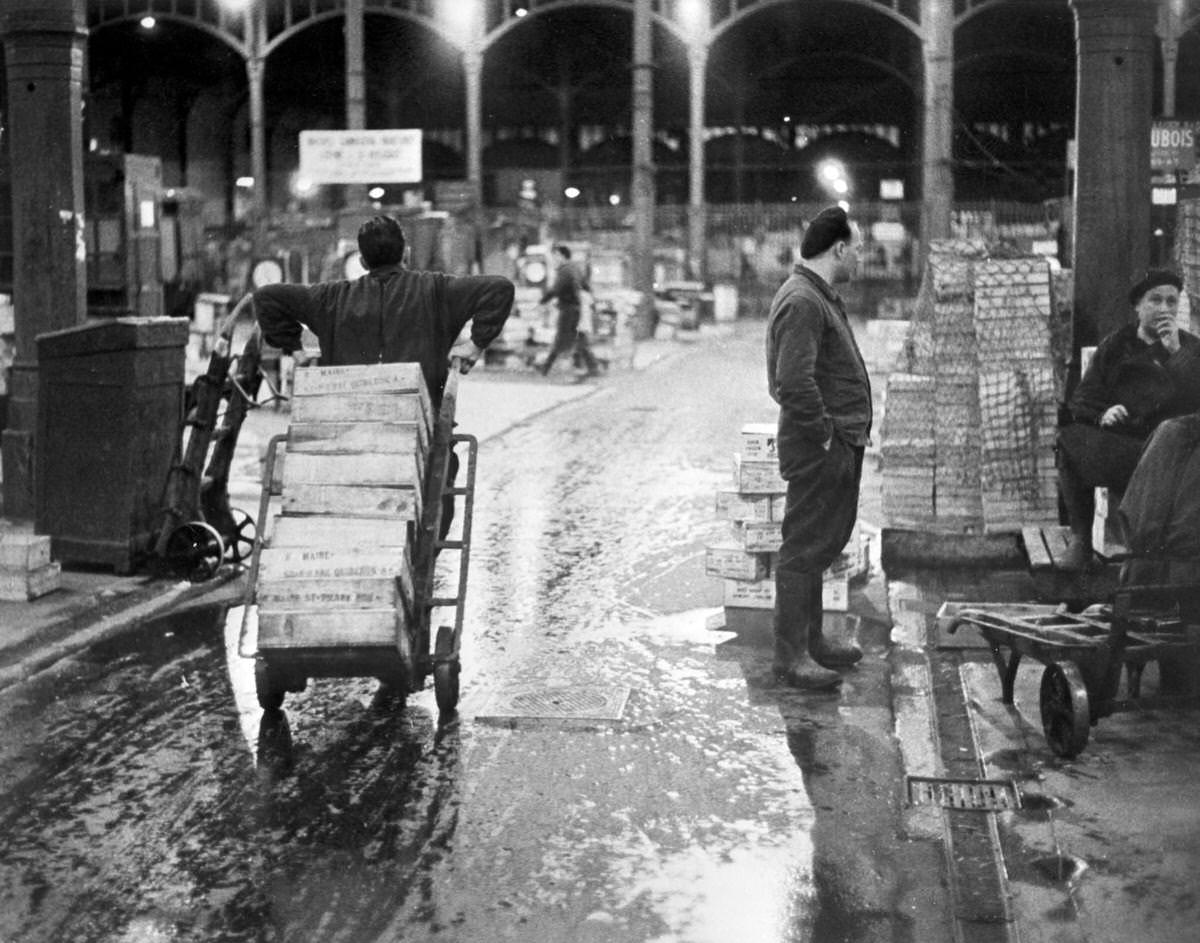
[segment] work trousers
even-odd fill
[[[797,648],[805,644],[810,632],[819,632],[822,618],[821,586],[823,572],[835,561],[850,539],[857,517],[864,448],[847,445],[835,435],[827,451],[816,445],[809,446],[799,465],[799,473],[788,479],[785,514],[782,524],[782,543],[774,575],[776,591],[774,630],[776,639]]]
[[[1058,437],[1058,467],[1060,491],[1072,531],[1079,534],[1090,533],[1094,511],[1094,487],[1106,487],[1122,491],[1127,487],[1143,451],[1144,440],[1089,424],[1075,423],[1061,428]]]

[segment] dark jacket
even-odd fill
[[[781,473],[785,479],[795,470],[798,455],[836,435],[851,446],[867,446],[873,419],[870,380],[840,297],[822,278],[800,264],[772,299],[766,339],[768,391],[780,407],[777,446]]]
[[[1172,355],[1160,343],[1146,344],[1138,337],[1136,324],[1129,324],[1111,333],[1098,345],[1090,364],[1068,403],[1072,417],[1076,422],[1095,424],[1109,407],[1118,404],[1124,405],[1129,413],[1129,421],[1108,427],[1112,430],[1145,438],[1161,420],[1200,409],[1200,339],[1185,331],[1179,331],[1180,349]]]
[[[586,281],[571,261],[565,261],[557,267],[553,284],[547,288],[540,299],[540,303],[544,304],[553,299],[557,299],[560,310],[564,308],[580,309],[580,290],[590,290]]]
[[[472,322],[471,340],[482,349],[498,336],[513,307],[514,285],[500,276],[457,276],[404,269],[401,265],[381,266],[354,280],[324,282],[308,286],[285,284],[268,285],[253,292],[256,311],[266,341],[290,354],[301,346],[302,324],[312,330],[319,340],[324,365],[350,365],[383,362],[420,362],[434,401],[438,402],[448,375],[448,354],[468,320]]]

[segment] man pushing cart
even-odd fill
[[[413,539],[400,548],[409,558],[401,566],[393,559],[361,563],[371,573],[376,565],[399,579],[401,608],[432,605],[432,560],[444,545],[457,497],[466,497],[463,544],[468,543],[470,494],[474,471],[474,442],[452,432],[458,374],[466,374],[500,333],[513,307],[515,288],[501,276],[455,276],[407,269],[403,263],[406,245],[401,225],[392,217],[378,215],[361,225],[357,241],[366,273],[359,278],[306,285],[278,284],[258,288],[238,305],[252,304],[265,341],[292,355],[299,369],[311,361],[300,341],[305,326],[319,339],[321,366],[310,380],[298,378],[284,476],[294,487],[285,488],[283,514],[302,521],[306,513],[298,502],[311,500],[328,515],[325,498],[345,499],[319,489],[340,486],[347,474],[369,479],[357,483],[367,490],[374,486],[371,475],[402,487],[398,480],[411,472]],[[392,531],[373,532],[364,519],[354,528],[334,524],[296,539],[296,558],[352,533],[355,546],[385,557],[399,546]],[[259,695],[264,707],[277,706],[285,691],[304,686],[304,661],[296,657],[259,658]],[[449,664],[446,637],[431,663],[419,652],[400,657],[404,672],[377,672],[406,691],[419,684],[424,667]],[[453,670],[434,671],[441,707],[450,688],[457,700],[457,661]],[[467,488],[455,487],[459,466],[455,442],[468,441],[470,453]],[[267,576],[256,552],[251,586]],[[355,442],[382,432],[370,445],[372,461]],[[366,421],[393,424],[390,430],[365,430]],[[285,622],[283,631],[293,631],[305,621],[297,617]],[[461,591],[452,650],[461,630]],[[409,623],[418,626],[429,614],[408,613]],[[328,673],[377,674],[354,667]],[[408,645],[413,635],[400,631],[397,644]],[[379,411],[359,415],[341,414],[356,408]],[[375,365],[376,370],[345,370]]]

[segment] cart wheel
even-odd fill
[[[257,529],[255,521],[248,513],[238,508],[231,508],[230,511],[233,527],[229,537],[225,556],[231,563],[240,563],[251,556],[257,536]]]
[[[225,548],[219,533],[211,526],[202,522],[194,521],[176,527],[171,533],[166,543],[164,557],[175,576],[195,582],[203,582],[215,575],[225,554]]]
[[[1040,685],[1040,705],[1043,728],[1048,744],[1056,755],[1069,759],[1078,755],[1085,747],[1089,738],[1091,720],[1088,694],[1082,675],[1074,664],[1051,663],[1045,668]]]
[[[279,673],[273,670],[265,658],[257,657],[255,663],[255,681],[257,698],[261,708],[266,711],[274,711],[279,710],[283,703],[285,691],[285,684]]]
[[[460,664],[456,654],[452,661],[438,661],[433,669],[435,697],[440,712],[444,714],[452,714],[456,709],[459,697]],[[452,654],[454,631],[450,626],[440,626],[437,633],[435,647],[435,659]]]

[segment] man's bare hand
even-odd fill
[[[302,347],[291,353],[293,360],[294,366],[298,368],[310,365],[316,359]]]
[[[1155,331],[1159,340],[1168,351],[1173,354],[1178,351],[1180,347],[1178,323],[1173,316],[1160,318],[1155,324]]]
[[[484,350],[478,347],[470,340],[465,340],[455,345],[449,352],[449,360],[459,359],[459,371],[464,374],[468,373],[482,355]]]
[[[1116,404],[1104,412],[1100,418],[1099,423],[1101,427],[1106,427],[1125,422],[1128,420],[1128,413],[1127,408],[1120,404]]]

